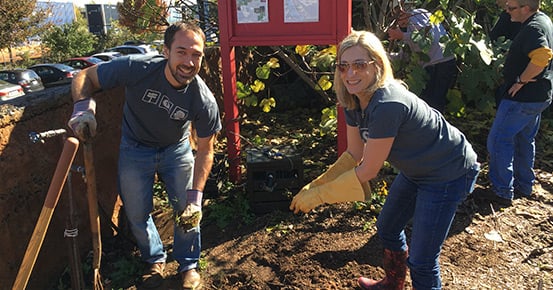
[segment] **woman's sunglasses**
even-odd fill
[[[367,69],[368,65],[374,62],[375,61],[357,61],[359,62],[347,63],[338,63],[336,64],[336,68],[342,73],[344,73],[348,71],[350,67],[354,70],[356,71],[360,70],[364,70]]]

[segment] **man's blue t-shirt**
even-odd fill
[[[178,90],[171,86],[165,76],[164,71],[167,61],[163,56],[136,56],[132,55],[118,58],[106,63],[98,64],[98,77],[102,90],[120,86],[125,86],[125,100],[122,125],[122,135],[142,144],[153,147],[164,147],[180,141],[189,136],[190,124],[192,122],[197,133],[198,137],[207,137],[216,133],[222,128],[218,107],[214,96],[202,79],[198,75],[186,88]]]

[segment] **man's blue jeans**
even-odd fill
[[[509,199],[513,198],[515,188],[523,194],[530,195],[532,191],[532,186],[535,179],[535,175],[533,170],[535,157],[535,137],[540,126],[541,114],[550,104],[550,102],[534,103],[526,103],[503,99],[500,103],[492,126],[489,133],[487,141],[487,147],[489,154],[489,179],[492,185],[493,191],[499,196],[503,198]]]
[[[452,181],[435,184],[418,184],[410,180],[401,173],[396,177],[390,188],[388,196],[377,221],[378,234],[385,248],[394,251],[409,251],[407,264],[410,269],[413,288],[424,290],[429,289],[441,289],[439,257],[443,243],[447,236],[458,206],[474,188],[480,168],[478,162],[464,175]],[[411,242],[408,247],[405,231],[406,225],[412,220]]]
[[[130,227],[136,239],[143,260],[149,263],[165,262],[167,257],[160,237],[151,215],[153,208],[153,189],[155,174],[164,182],[170,202],[175,212],[179,212],[185,209],[187,199],[186,190],[191,188],[194,159],[189,140],[162,148],[154,148],[142,145],[123,137],[120,145],[119,168],[119,184],[121,196]],[[174,226],[174,235],[173,256],[179,264],[179,273],[197,267],[201,249],[200,230],[199,226],[187,232],[183,231],[180,227]]]

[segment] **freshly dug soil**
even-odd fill
[[[361,207],[353,203],[320,206],[308,214],[295,215],[289,211],[276,211],[246,219],[240,216],[240,210],[228,219],[228,224],[222,229],[211,216],[222,215],[206,207],[202,227],[202,273],[204,289],[357,289],[357,277],[364,276],[379,278],[383,276],[381,260],[382,247],[375,234],[376,209],[369,207]],[[539,144],[536,162],[537,183],[534,198],[516,199],[511,207],[499,211],[496,205],[477,201],[471,195],[459,209],[441,254],[441,272],[444,289],[553,289],[553,178],[550,165],[551,153],[542,150]],[[243,131],[249,141],[266,130],[281,137],[270,138],[273,145],[294,143],[288,139],[299,134],[313,137],[297,145],[307,148],[303,153],[307,182],[317,175],[337,157],[332,148],[333,138],[322,138],[309,134],[301,113],[289,112],[285,117],[268,114],[272,120],[283,120],[270,129],[259,123],[244,124]],[[479,178],[478,186],[487,186],[485,152],[486,129],[465,121],[469,138],[478,152],[484,169]],[[124,250],[120,238],[113,249],[107,240],[106,254],[104,271],[108,271],[122,255],[137,255],[132,246]],[[170,254],[172,228],[171,213],[159,208],[154,214]],[[181,278],[176,272],[177,262],[169,260],[167,267],[167,277],[160,289],[180,289]],[[235,191],[223,196],[210,196],[213,202],[230,201],[239,199]],[[380,180],[393,180],[393,172],[383,171]],[[133,279],[125,289],[141,289]],[[539,140],[544,140],[552,132],[544,131]],[[405,289],[411,289],[409,275]],[[294,124],[304,124],[298,129]]]

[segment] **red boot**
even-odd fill
[[[388,249],[384,249],[383,266],[386,275],[383,279],[378,281],[367,278],[361,277],[358,280],[358,284],[362,289],[375,290],[403,290],[404,288],[406,274],[407,268],[406,263],[407,255],[407,251],[392,251]]]

